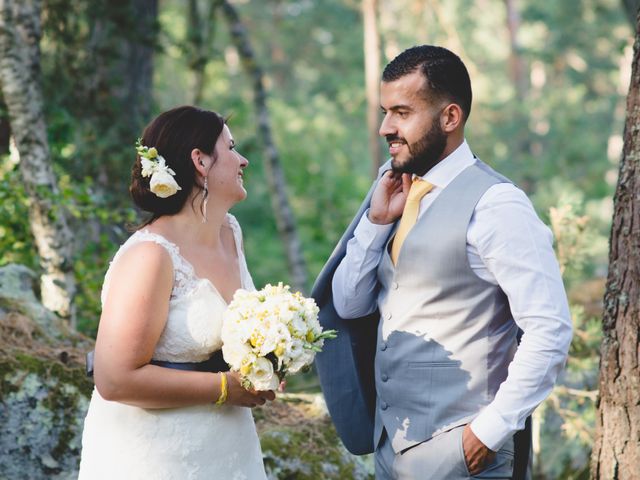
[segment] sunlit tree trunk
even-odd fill
[[[366,87],[367,109],[367,127],[369,134],[369,150],[371,158],[371,177],[376,179],[379,167],[382,163],[382,158],[378,134],[379,128],[379,111],[380,107],[379,100],[380,68],[380,42],[377,24],[377,0],[363,0],[362,5],[362,9],[364,33],[365,83]]]
[[[524,100],[528,87],[526,65],[520,51],[521,49],[518,38],[518,34],[520,26],[520,16],[517,3],[517,0],[505,0],[507,15],[507,29],[509,34],[510,48],[509,62],[510,76],[515,87],[517,99],[520,101]]]
[[[58,190],[57,183],[52,167],[43,109],[43,102],[40,81],[40,58],[39,43],[41,35],[40,21],[41,5],[40,0],[0,0],[0,81],[3,96],[7,106],[9,120],[20,159],[19,167],[29,199],[29,222],[35,241],[43,273],[41,277],[41,297],[46,308],[74,322],[73,300],[76,288],[72,270],[72,237],[67,220],[67,213],[57,198]]]
[[[518,0],[504,0],[506,11],[506,24],[510,47],[508,68],[515,95],[515,123],[518,127],[514,140],[514,158],[527,158],[531,153],[532,149],[531,132],[529,127],[530,121],[530,112],[526,103],[529,89],[529,72],[524,58],[523,58],[519,39],[520,21],[519,4]],[[521,188],[528,192],[532,192],[535,187],[534,179],[527,175],[521,181]],[[540,413],[534,412],[533,419],[534,423],[541,420]],[[539,452],[534,452],[534,456],[538,456]]]
[[[640,471],[640,163],[640,15],[636,19],[636,30],[631,80],[627,101],[627,115],[624,134],[624,145],[617,187],[614,198],[614,210],[610,242],[609,268],[604,302],[603,331],[600,366],[600,395],[596,419],[596,437],[592,457],[592,475],[593,479],[612,480],[636,479]]]
[[[257,116],[259,133],[265,148],[265,168],[270,191],[272,206],[276,220],[278,231],[284,244],[294,287],[302,291],[306,290],[308,276],[300,242],[297,232],[294,216],[287,197],[285,180],[277,148],[272,137],[269,112],[266,103],[267,96],[264,86],[263,72],[258,64],[245,29],[233,5],[226,0],[217,0],[226,18],[230,28],[232,41],[240,56],[244,68],[253,81],[254,99]]]

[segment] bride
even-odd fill
[[[84,426],[79,479],[266,479],[261,451],[250,408],[275,398],[274,391],[250,391],[243,388],[236,373],[229,372],[220,352],[222,314],[237,288],[254,289],[243,253],[240,226],[227,210],[248,195],[243,186],[243,171],[249,162],[235,150],[235,142],[223,118],[216,113],[186,106],[162,113],[147,126],[137,146],[138,155],[132,170],[131,196],[138,207],[152,214],[149,220],[119,248],[106,274],[102,292],[102,311],[95,348],[95,386]]]

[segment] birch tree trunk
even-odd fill
[[[363,0],[362,5],[362,9],[364,33],[365,80],[367,104],[367,127],[369,134],[369,149],[371,157],[371,174],[374,180],[377,176],[379,167],[382,163],[382,157],[379,142],[379,114],[380,104],[379,99],[380,71],[380,42],[377,24],[377,0]]]
[[[40,83],[39,43],[41,35],[40,20],[41,0],[0,0],[0,82],[16,146],[20,156],[20,170],[29,199],[29,222],[37,248],[43,273],[41,277],[41,297],[45,307],[74,323],[73,299],[76,290],[72,267],[72,237],[67,220],[67,213],[61,204],[56,201],[58,192],[57,182],[52,168],[43,109],[43,102]]]
[[[592,479],[621,480],[638,478],[640,462],[640,16],[637,16],[631,79],[627,102],[627,115],[624,134],[624,147],[620,167],[618,183],[614,198],[614,209],[610,243],[609,268],[604,301],[603,330],[600,365],[600,396],[596,418],[596,437],[592,457]]]
[[[306,288],[308,276],[294,217],[286,193],[286,184],[277,149],[272,137],[269,113],[266,104],[266,92],[264,86],[263,73],[257,62],[244,26],[241,21],[233,5],[226,0],[218,0],[230,28],[232,42],[238,51],[244,68],[253,81],[254,101],[257,115],[259,133],[265,148],[265,167],[271,198],[272,206],[276,220],[278,230],[286,250],[286,254],[292,278],[293,287],[304,292]]]

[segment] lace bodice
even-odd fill
[[[174,271],[174,282],[171,294],[167,322],[156,346],[153,357],[154,360],[181,362],[198,362],[206,360],[215,351],[220,349],[222,344],[220,334],[222,323],[222,315],[227,306],[225,300],[209,280],[197,277],[194,267],[180,253],[179,247],[162,236],[144,229],[136,232],[124,243],[116,253],[110,265],[115,264],[126,250],[133,245],[143,242],[154,242],[165,248],[171,257]],[[253,282],[247,268],[242,247],[242,235],[240,227],[234,216],[227,214],[228,222],[233,232],[239,263],[242,289],[254,289]],[[101,298],[104,303],[110,282],[111,265],[105,276]]]

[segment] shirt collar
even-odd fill
[[[444,188],[458,175],[469,166],[475,163],[475,158],[465,139],[460,146],[431,169],[421,178],[440,188]]]

